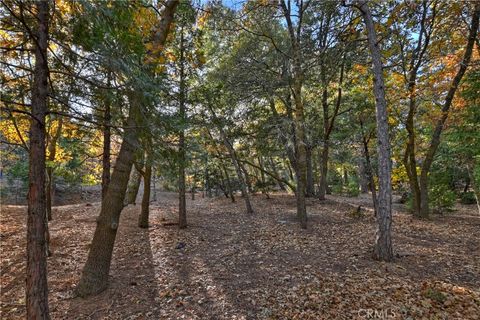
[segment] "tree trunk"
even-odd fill
[[[319,187],[319,194],[318,196],[319,200],[325,200],[325,196],[328,192],[328,165],[330,141],[330,136],[333,130],[335,123],[335,121],[340,109],[342,98],[342,90],[345,66],[345,53],[342,59],[342,63],[340,69],[339,84],[337,92],[337,97],[333,114],[330,119],[329,113],[328,96],[328,83],[325,77],[325,68],[322,64],[322,82],[324,88],[322,94],[323,123],[323,147],[321,155],[320,180]]]
[[[33,118],[30,125],[29,142],[29,181],[27,227],[27,256],[26,279],[26,310],[28,319],[50,319],[48,301],[46,243],[45,239],[47,222],[46,209],[45,178],[46,164],[45,166],[46,152],[45,140],[46,136],[45,119],[47,110],[48,86],[48,66],[47,58],[49,11],[49,1],[37,1],[35,5],[37,10],[35,31],[36,35],[36,41],[34,41],[35,54],[34,81],[32,89],[32,98],[31,110]]]
[[[102,167],[102,180],[101,184],[102,188],[102,200],[105,196],[110,180],[110,169],[111,163],[110,165],[111,149],[111,135],[110,122],[111,118],[110,109],[110,100],[105,103],[104,119],[103,132],[103,144]]]
[[[186,101],[186,87],[185,62],[185,46],[184,29],[182,25],[180,28],[180,48],[179,87],[179,117],[180,121],[179,136],[179,156],[178,179],[179,201],[179,228],[182,229],[187,227],[186,198],[186,191],[185,170],[186,164],[185,135],[186,113],[186,109],[185,105]]]
[[[149,212],[150,198],[151,188],[152,166],[152,150],[150,150],[150,147],[147,147],[147,151],[145,168],[144,177],[144,188],[143,195],[142,199],[141,212],[139,216],[138,225],[141,228],[149,228]]]
[[[108,278],[111,261],[116,235],[119,223],[120,214],[122,210],[130,174],[135,156],[135,151],[139,144],[137,137],[135,115],[138,111],[138,104],[132,103],[130,107],[128,120],[120,150],[115,164],[108,189],[102,203],[100,215],[97,219],[97,224],[86,263],[84,267],[80,281],[76,288],[76,292],[79,296],[83,297],[96,294],[106,289],[108,282]]]
[[[247,189],[247,185],[244,177],[243,172],[233,147],[226,137],[225,133],[221,133],[224,141],[225,146],[226,146],[233,164],[240,184],[242,197],[244,198],[246,209],[248,214],[253,214],[254,212],[253,208],[251,204],[250,197]]]
[[[222,168],[223,172],[224,172],[227,184],[228,192],[232,203],[236,202],[235,201],[235,198],[232,185],[231,182],[226,166],[223,164],[223,160],[221,164]]]
[[[191,200],[195,200],[196,187],[197,179],[197,172],[195,171],[193,176],[193,180],[191,188]]]
[[[212,107],[209,104],[209,109],[217,125],[220,135],[232,161],[234,167],[238,178],[241,190],[241,194],[244,199],[247,212],[247,214],[253,214],[254,212],[253,208],[251,204],[250,197],[247,188],[246,180],[243,174],[242,167],[238,159],[235,151],[232,144],[230,143],[224,130],[221,126],[215,113]]]
[[[390,261],[393,259],[393,252],[391,232],[392,216],[392,206],[391,167],[390,146],[388,128],[388,120],[387,105],[385,97],[385,89],[383,73],[383,67],[381,59],[381,53],[378,42],[371,12],[366,1],[356,1],[357,8],[361,11],[367,32],[368,43],[372,59],[372,69],[374,77],[374,92],[376,100],[376,114],[379,168],[379,187],[378,202],[377,225],[376,238],[374,250],[374,257],[379,260]]]
[[[360,123],[362,134],[363,153],[365,158],[365,173],[367,177],[368,183],[369,188],[372,196],[372,202],[374,209],[374,214],[377,218],[378,210],[378,202],[376,192],[375,179],[374,181],[373,171],[370,158],[370,154],[368,144],[371,137],[366,137],[362,120],[360,120]]]
[[[54,196],[54,169],[53,167],[56,155],[56,147],[59,139],[61,135],[63,124],[63,118],[59,118],[57,127],[54,134],[50,137],[48,147],[48,162],[46,170],[47,175],[46,194],[46,206],[48,222],[52,220],[52,204]]]
[[[480,190],[477,182],[474,176],[473,169],[473,167],[467,166],[467,168],[470,184],[471,182],[471,187],[472,187],[476,202],[478,211],[480,215]]]
[[[312,166],[313,159],[312,161],[313,148],[309,146],[306,150],[307,150],[307,155],[306,153],[307,161],[307,177],[306,196],[309,197],[313,197],[315,194],[315,189],[313,173],[313,164]]]
[[[366,163],[364,158],[360,158],[358,161],[358,172],[360,188],[360,192],[363,194],[368,193],[369,189],[369,178],[367,174]]]
[[[318,196],[319,200],[326,200],[325,196],[327,192],[327,180],[328,168],[329,146],[329,141],[324,141],[324,145],[322,149],[321,156],[320,178],[319,188],[319,192]]]
[[[271,166],[274,175],[280,178],[280,179],[275,179],[275,182],[276,180],[278,186],[281,191],[286,191],[286,188],[283,182],[280,180],[281,178],[276,165],[275,162],[272,157],[269,157],[270,166]]]
[[[137,169],[135,166],[132,166],[126,194],[126,203],[127,205],[131,204],[135,205],[139,190],[141,181],[141,174]]]

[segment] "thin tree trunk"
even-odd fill
[[[110,165],[111,149],[111,135],[110,122],[111,118],[110,109],[110,102],[108,98],[105,104],[104,116],[103,119],[104,120],[103,131],[103,144],[102,167],[102,180],[101,184],[102,188],[102,200],[105,196],[110,180],[110,171],[111,163]],[[109,74],[109,80],[110,78],[110,72]]]
[[[324,200],[328,190],[328,181],[327,177],[328,173],[328,165],[330,141],[330,137],[334,127],[336,118],[339,112],[342,100],[342,90],[345,67],[345,53],[342,59],[342,63],[340,68],[339,83],[337,91],[337,97],[333,113],[330,119],[329,113],[328,96],[328,81],[324,78],[322,79],[324,89],[322,93],[323,127],[324,130],[323,135],[324,140],[323,143],[323,147],[321,155],[321,159],[319,192],[318,196],[319,200]],[[323,73],[322,77],[324,77],[325,72],[324,70]]]
[[[363,194],[368,193],[369,189],[369,178],[367,174],[366,163],[364,157],[363,158],[359,158],[358,163],[358,172],[360,188],[360,192]]]
[[[32,101],[31,110],[33,118],[30,125],[29,142],[29,181],[27,227],[27,249],[26,286],[26,310],[28,319],[50,319],[48,301],[46,243],[45,239],[47,222],[46,209],[45,178],[46,167],[45,163],[46,151],[45,140],[46,136],[45,123],[46,112],[48,111],[47,101],[48,95],[48,66],[47,57],[49,13],[49,1],[37,1],[35,5],[37,10],[35,31],[36,35],[35,47],[35,55],[34,80],[32,90]]]
[[[328,168],[329,146],[329,141],[326,140],[322,149],[321,156],[320,180],[319,187],[319,192],[318,196],[319,200],[326,200],[325,196],[327,192],[327,180]]]
[[[388,120],[387,105],[385,97],[385,89],[383,73],[383,67],[381,59],[381,53],[378,42],[371,12],[366,1],[357,1],[356,5],[362,14],[367,32],[368,42],[372,60],[372,69],[374,77],[374,91],[376,102],[377,142],[378,140],[379,182],[378,207],[377,218],[377,227],[374,251],[374,257],[379,260],[390,261],[393,259],[393,252],[391,231],[392,217],[392,198],[391,175],[391,167],[390,146],[388,128]]]
[[[376,192],[375,179],[374,181],[373,171],[370,158],[370,153],[368,145],[371,135],[367,139],[364,129],[363,123],[360,118],[360,123],[362,136],[363,152],[365,159],[365,173],[367,177],[368,183],[369,188],[372,196],[372,201],[374,209],[374,214],[376,218],[378,211],[378,202]]]
[[[480,190],[476,180],[473,173],[473,168],[469,166],[467,166],[468,176],[469,174],[469,179],[471,182],[471,187],[472,187],[476,202],[478,211],[480,215]]]
[[[144,176],[144,188],[143,195],[142,199],[141,212],[139,216],[138,225],[141,228],[149,228],[149,212],[150,198],[151,188],[152,166],[152,149],[148,145],[147,150],[145,169]]]
[[[138,194],[141,182],[141,174],[137,169],[135,166],[132,166],[131,172],[128,184],[126,195],[126,203],[127,205],[132,204],[136,205],[136,201]]]
[[[222,160],[221,165],[222,169],[225,175],[226,180],[227,184],[228,192],[232,203],[234,203],[236,201],[235,198],[233,191],[233,189],[229,175],[226,167],[223,163],[223,161]]]
[[[307,179],[306,196],[309,197],[313,197],[315,194],[315,189],[313,173],[313,164],[312,166],[313,159],[312,161],[313,148],[309,146],[306,150],[307,150]]]
[[[54,134],[50,137],[48,147],[48,164],[46,170],[47,175],[46,194],[46,206],[48,222],[52,220],[52,205],[54,194],[54,170],[53,165],[55,160],[58,141],[61,135],[63,124],[63,118],[58,118],[58,125],[56,129]]]
[[[246,181],[242,171],[242,167],[239,161],[233,146],[228,139],[226,134],[224,130],[221,126],[215,113],[212,107],[209,105],[209,109],[217,125],[220,135],[232,161],[234,167],[238,178],[241,190],[241,194],[244,199],[247,212],[247,214],[253,214],[254,212],[253,208],[251,204],[249,193],[248,193]]]
[[[197,177],[197,172],[195,171],[193,176],[193,180],[191,190],[191,200],[195,200],[196,187]]]
[[[98,293],[106,289],[108,282],[108,278],[114,244],[119,223],[120,214],[123,208],[124,199],[131,171],[135,156],[135,151],[138,145],[138,141],[136,129],[135,113],[137,112],[138,105],[132,103],[130,107],[129,116],[125,130],[122,144],[113,171],[110,183],[102,203],[100,215],[97,219],[97,224],[86,263],[84,267],[80,281],[76,288],[76,292],[79,296],[83,297]]]
[[[179,116],[180,120],[179,137],[179,158],[178,179],[179,201],[179,228],[182,229],[187,227],[186,198],[186,191],[185,170],[186,164],[185,135],[186,113],[186,89],[185,61],[185,46],[184,29],[182,25],[180,28],[180,66],[179,71],[180,75],[179,88]]]
[[[281,191],[286,191],[285,185],[281,179],[276,165],[275,162],[272,157],[269,157],[269,159],[270,165],[273,171],[273,174],[277,177],[279,177],[280,178],[276,179],[274,180],[276,181],[278,186]]]

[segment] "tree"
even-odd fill
[[[387,105],[385,97],[385,88],[383,72],[383,66],[381,58],[381,52],[377,38],[372,14],[366,1],[359,1],[354,4],[362,15],[367,33],[368,43],[372,59],[372,69],[374,76],[374,91],[376,102],[376,120],[377,128],[379,173],[378,171],[379,182],[377,224],[376,237],[374,251],[374,257],[379,260],[390,261],[393,259],[393,253],[391,233],[392,215],[392,198],[390,145],[388,129],[388,122]]]
[[[35,53],[34,81],[32,91],[31,124],[29,138],[29,181],[27,227],[27,266],[26,293],[27,319],[50,319],[49,313],[48,300],[46,242],[45,238],[47,221],[46,208],[45,179],[46,140],[45,123],[46,114],[48,110],[47,104],[48,94],[48,66],[47,57],[49,14],[49,1],[37,1],[35,5],[37,11],[36,16],[35,32],[32,36]]]
[[[292,67],[292,84],[291,91],[294,102],[295,154],[296,160],[296,175],[297,185],[296,189],[297,207],[297,216],[300,222],[302,228],[307,228],[307,217],[305,197],[307,180],[307,155],[305,129],[304,108],[302,93],[302,89],[304,77],[304,73],[302,65],[301,37],[302,27],[302,16],[311,1],[301,2],[298,8],[298,13],[293,13],[290,1],[286,3],[284,0],[280,0],[279,4],[287,25],[291,48],[292,56],[290,63]],[[296,27],[292,17],[298,15]]]
[[[140,115],[140,107],[138,98],[134,95],[138,93],[130,93],[130,101],[129,112],[122,143],[113,171],[107,192],[102,202],[101,212],[97,220],[97,225],[92,242],[87,261],[84,267],[80,281],[76,288],[76,293],[80,296],[86,296],[98,293],[104,290],[108,284],[108,277],[115,240],[118,227],[120,214],[123,208],[123,203],[130,173],[134,160],[135,151],[138,144],[138,133],[136,129],[137,120]],[[165,3],[157,31],[154,35],[154,43],[161,48],[164,46],[178,1],[170,0]],[[141,88],[134,88],[140,91]]]

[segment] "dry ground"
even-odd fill
[[[374,220],[370,212],[359,218],[350,216],[353,207],[347,204],[348,199],[333,197],[323,203],[310,199],[308,209],[309,215],[309,230],[301,230],[294,219],[295,201],[292,196],[278,194],[269,199],[259,195],[254,197],[255,216],[245,216],[242,198],[235,205],[223,198],[188,201],[189,228],[179,231],[176,226],[164,226],[165,221],[174,221],[176,212],[176,194],[162,192],[151,208],[151,227],[147,230],[136,228],[136,220],[141,206],[129,206],[123,211],[114,254],[109,289],[89,299],[73,298],[73,289],[79,278],[94,229],[100,203],[55,207],[51,224],[53,255],[49,260],[50,311],[53,319],[364,319],[371,315],[386,319],[480,319],[480,217],[475,215],[474,206],[459,213],[434,217],[429,221],[418,221],[405,214],[394,214],[394,246],[398,257],[394,263],[381,263],[371,260],[371,246],[374,236]],[[26,208],[21,206],[3,206],[1,216],[1,319],[24,319],[25,220]]]

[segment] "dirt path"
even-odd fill
[[[374,219],[369,213],[363,218],[353,218],[348,214],[353,207],[330,199],[324,203],[309,199],[310,228],[302,231],[294,220],[295,202],[291,195],[274,195],[269,201],[260,195],[253,198],[256,216],[246,216],[241,198],[234,204],[223,198],[188,201],[189,227],[185,230],[163,225],[165,221],[174,221],[176,214],[176,193],[160,193],[151,210],[151,226],[147,231],[135,227],[140,206],[129,206],[123,212],[114,254],[109,288],[99,295],[87,299],[73,298],[72,293],[85,261],[100,204],[56,207],[51,225],[54,254],[49,260],[50,305],[53,319],[353,319],[362,319],[367,311],[385,312],[397,319],[412,318],[478,319],[480,312],[480,241],[478,237],[480,218],[473,216],[437,216],[431,221],[412,220],[409,216],[396,214],[394,218],[394,238],[396,251],[402,255],[392,264],[372,262],[370,250],[374,235]],[[1,239],[2,319],[24,319],[24,223],[25,207],[4,206],[1,217]]]

